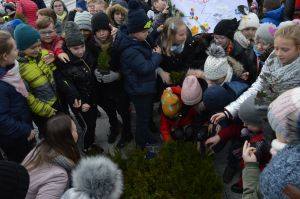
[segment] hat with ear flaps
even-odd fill
[[[85,43],[84,36],[82,35],[78,26],[75,22],[71,21],[67,21],[64,26],[63,35],[64,33],[65,42],[67,47],[71,47],[83,45]]]

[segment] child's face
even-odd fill
[[[259,40],[255,42],[255,46],[258,51],[262,54],[264,54],[266,51],[267,50],[271,47],[271,44],[268,44],[262,41]]]
[[[74,56],[78,58],[82,58],[84,56],[85,50],[85,46],[83,43],[83,45],[71,47],[69,47],[69,49]]]
[[[179,26],[176,33],[174,40],[174,44],[179,45],[185,43],[187,36],[187,30],[185,25],[181,25],[183,26]]]
[[[295,45],[295,42],[291,39],[286,39],[279,36],[280,37],[276,37],[274,41],[274,47],[275,53],[279,60],[283,65],[289,64],[291,63],[299,57],[300,51],[300,47],[299,45]]]
[[[24,50],[23,53],[27,56],[35,58],[38,56],[41,50],[41,42],[39,41],[37,42],[30,47]]]
[[[53,5],[54,11],[57,15],[61,16],[62,15],[64,11],[63,4],[59,1],[55,1]]]
[[[92,15],[94,15],[96,13],[95,10],[95,3],[88,3],[87,8],[88,12]]]
[[[54,24],[51,23],[47,28],[41,29],[40,28],[39,32],[41,36],[41,40],[46,43],[51,43],[55,37],[56,36],[56,32],[55,29]]]
[[[261,128],[251,124],[244,123],[244,126],[248,128],[247,129],[254,133],[258,133],[261,132],[262,129]]]
[[[133,33],[130,34],[135,38],[140,41],[145,41],[147,38],[148,34],[148,30],[144,30],[144,31]]]
[[[214,40],[216,44],[222,46],[224,49],[227,48],[228,45],[230,41],[230,39],[225,36],[220,35],[216,35],[215,33],[214,38]]]
[[[166,1],[162,0],[159,0],[153,4],[154,9],[157,11],[161,12],[165,9],[167,5]]]
[[[125,17],[124,16],[121,12],[116,11],[115,13],[114,11],[114,17],[113,15],[114,20],[118,25],[122,25],[124,21]]]
[[[9,65],[14,64],[15,59],[16,60],[18,53],[18,52],[15,42],[11,37],[8,42],[10,46],[11,44],[12,46],[12,48],[10,52],[6,53],[3,54],[2,59],[3,65]]]
[[[106,13],[104,12],[106,12],[106,8],[105,4],[95,4],[95,13],[102,12]]]
[[[92,34],[92,32],[88,30],[82,29],[80,30],[82,35],[84,36],[85,40],[87,40]]]
[[[103,30],[101,29],[97,31],[96,34],[96,38],[103,42],[107,40],[108,39],[110,35],[110,31],[108,30]]]
[[[246,39],[250,40],[254,40],[256,31],[257,31],[257,28],[253,27],[249,27],[249,28],[244,29],[241,31],[242,33],[246,38]]]

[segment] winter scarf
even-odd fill
[[[65,10],[61,16],[57,15],[57,20],[61,22],[62,24],[64,20],[67,15],[67,13]]]
[[[72,183],[70,182],[71,180],[71,174],[72,170],[75,166],[74,162],[66,157],[61,155],[57,155],[54,159],[52,159],[51,163],[52,163],[61,167],[65,169],[68,175],[68,184],[67,188],[70,188]]]
[[[28,92],[25,86],[24,82],[21,78],[19,71],[19,64],[16,60],[15,63],[13,67],[9,70],[7,72],[4,76],[0,77],[0,80],[5,82],[15,87],[16,91],[23,95],[24,97],[28,97]]]
[[[241,31],[236,31],[234,35],[234,40],[235,40],[245,49],[247,49],[251,47],[251,42],[243,35]]]
[[[170,51],[176,54],[179,54],[183,51],[185,44],[186,43],[183,43],[179,45],[172,45],[170,50],[172,50]]]
[[[279,60],[276,56],[274,50],[265,63],[260,76],[264,82],[262,92],[258,92],[256,97],[256,101],[258,105],[269,106],[270,103],[281,94],[286,91],[290,89],[298,87],[300,84],[300,56],[290,64],[286,65],[282,65]]]

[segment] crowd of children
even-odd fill
[[[122,174],[115,165],[105,158],[94,158],[80,160],[82,154],[89,154],[97,145],[95,141],[96,121],[99,116],[98,105],[105,111],[109,119],[110,131],[107,137],[108,143],[113,144],[121,133],[117,146],[121,148],[134,139],[136,146],[142,150],[171,141],[190,141],[200,143],[201,149],[219,153],[226,144],[230,144],[227,165],[223,174],[223,183],[230,183],[236,171],[243,170],[238,181],[231,186],[232,192],[243,193],[243,198],[298,198],[300,190],[299,150],[300,136],[300,38],[299,12],[300,1],[261,0],[249,0],[249,9],[244,9],[242,19],[224,19],[218,22],[212,34],[204,33],[193,35],[180,16],[173,16],[167,0],[154,0],[147,2],[140,0],[113,0],[109,2],[102,0],[78,0],[75,10],[69,10],[62,0],[52,0],[48,9],[42,0],[20,0],[5,2],[0,8],[0,153],[2,158],[20,163],[25,167],[30,177],[26,198],[119,198],[122,193]],[[159,130],[161,139],[157,140],[149,133],[153,120],[153,104],[159,102],[160,122]],[[135,110],[136,118],[132,129],[130,103]],[[88,179],[93,179],[103,187],[89,187]],[[96,169],[106,163],[105,174],[97,174]],[[83,142],[82,148],[76,144],[81,138]]]

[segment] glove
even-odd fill
[[[99,71],[100,70],[96,69],[94,70],[94,74],[98,82],[103,83],[103,78],[102,80],[103,76]]]
[[[102,79],[103,83],[110,83],[115,81],[119,79],[120,78],[120,74],[117,72],[112,71],[110,70],[109,74],[105,75],[102,76]]]

